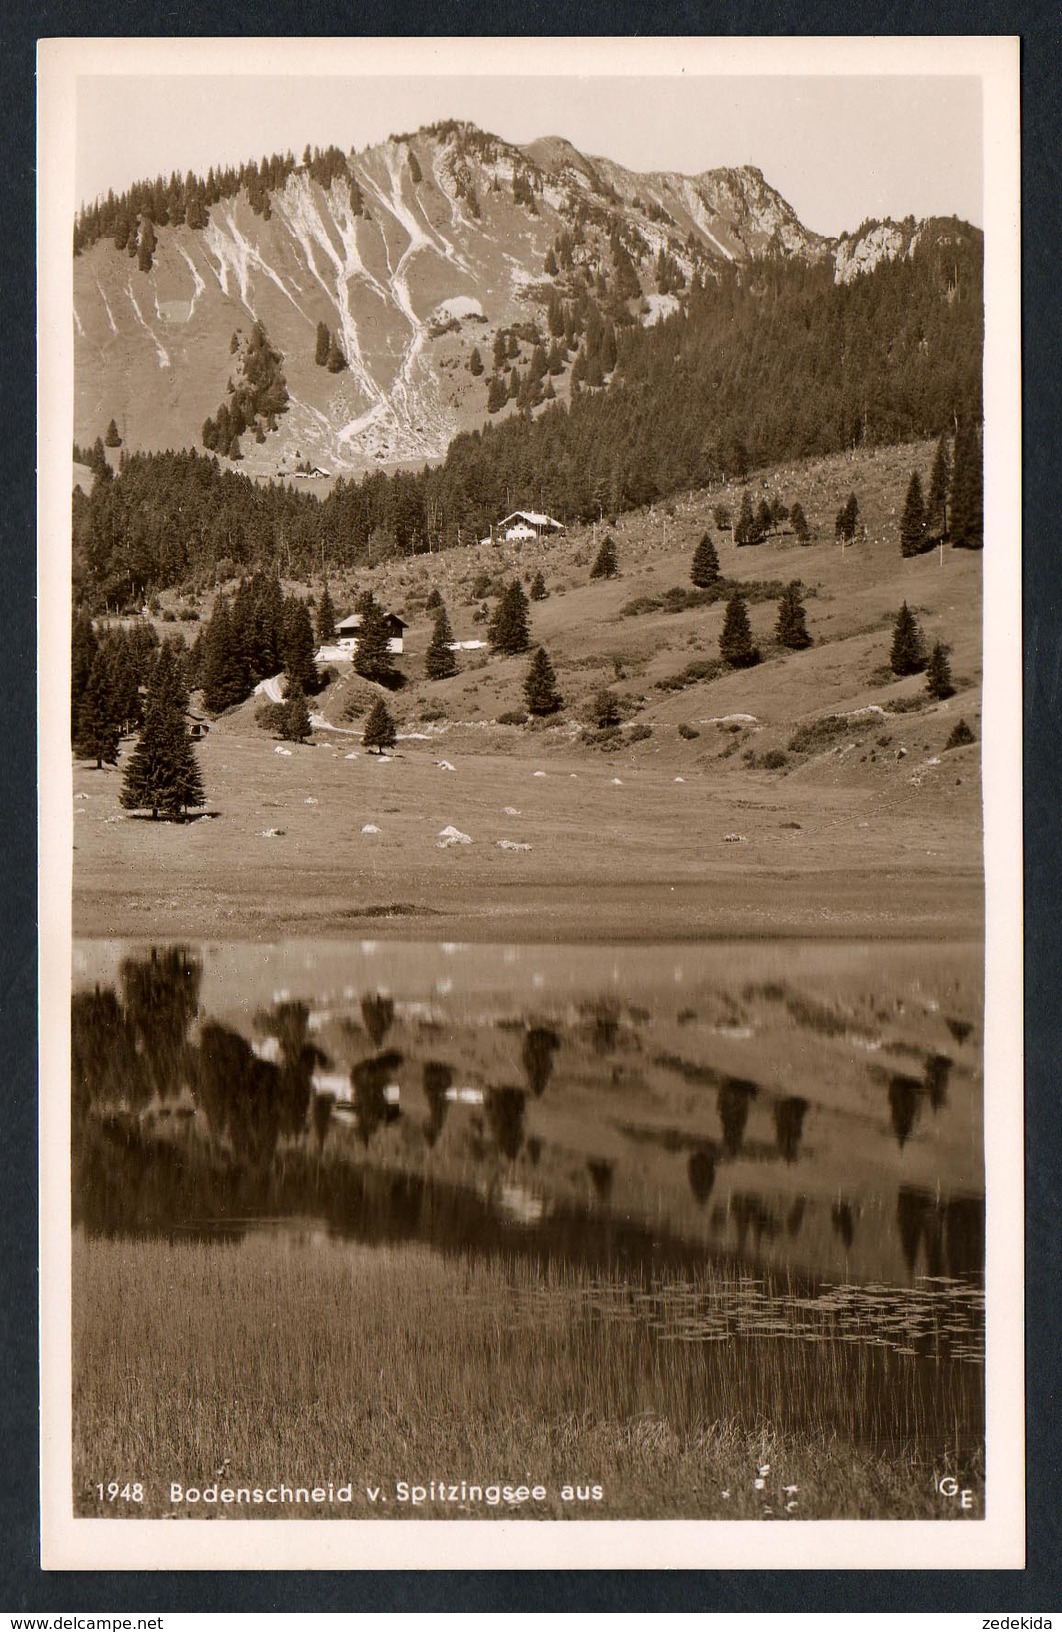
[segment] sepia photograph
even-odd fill
[[[1020,580],[1017,41],[972,37],[928,40],[64,40],[40,44],[41,1077],[44,1563],[52,1568],[427,1567],[1019,1567],[1023,1558]]]

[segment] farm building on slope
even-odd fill
[[[549,534],[561,533],[565,530],[564,525],[554,518],[542,513],[517,511],[499,521],[494,528],[494,536],[509,541],[526,541],[534,539],[541,539],[544,533]]]
[[[353,612],[336,625],[335,645],[341,655],[351,655],[356,648],[361,622],[361,615]],[[403,633],[408,624],[394,613],[384,613],[384,620],[389,634],[388,647],[390,652],[397,655],[403,653]]]

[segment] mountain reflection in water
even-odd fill
[[[798,944],[569,949],[386,945],[185,948],[79,943],[72,1006],[74,1218],[92,1232],[244,1232],[252,1219],[285,1219],[366,1241],[428,1241],[443,1251],[516,1252],[597,1267],[728,1265],[785,1267],[810,1285],[870,1283],[908,1289],[929,1275],[957,1282],[981,1274],[984,1250],[980,1053],[980,956],[976,946]]]

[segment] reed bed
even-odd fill
[[[404,1516],[409,1506],[366,1507],[364,1486],[392,1490],[396,1480],[537,1483],[548,1489],[547,1501],[515,1510],[520,1516],[858,1518],[959,1516],[935,1491],[937,1476],[950,1472],[981,1488],[981,1373],[976,1366],[860,1340],[850,1318],[835,1338],[826,1324],[813,1341],[787,1337],[783,1320],[757,1331],[708,1319],[714,1303],[731,1308],[742,1283],[684,1276],[643,1285],[518,1258],[441,1257],[424,1247],[363,1247],[327,1238],[310,1241],[252,1235],[237,1243],[89,1238],[79,1231],[74,1240],[74,1497],[78,1513],[102,1512],[93,1488],[110,1480],[143,1482],[145,1517],[169,1512],[169,1485],[354,1484],[354,1505],[313,1509],[327,1516]],[[600,1484],[597,1503],[562,1502],[563,1486]],[[463,1517],[467,1508],[428,1505],[417,1517]],[[505,1506],[475,1511],[475,1517],[512,1516]],[[218,1508],[231,1517],[263,1509]]]

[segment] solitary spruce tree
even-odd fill
[[[691,580],[696,587],[706,589],[712,587],[720,577],[720,567],[718,555],[709,533],[705,531],[693,555],[691,566]]]
[[[284,703],[282,709],[280,734],[286,741],[305,742],[311,734],[312,728],[306,697],[298,678],[292,677],[287,684]]]
[[[535,574],[529,589],[529,597],[531,601],[542,601],[549,597],[549,592],[542,571],[538,570]]]
[[[952,682],[950,666],[946,647],[938,641],[935,644],[926,669],[926,688],[930,696],[938,701],[942,701],[954,695],[955,688]]]
[[[394,721],[382,699],[376,698],[363,730],[363,745],[366,750],[379,752],[394,745],[396,741],[396,733]]]
[[[488,636],[491,649],[502,654],[513,655],[526,650],[529,645],[529,607],[527,598],[518,579],[514,579],[503,592],[488,626]]]
[[[892,645],[890,655],[890,667],[897,676],[904,676],[920,672],[925,664],[922,637],[918,625],[905,600],[895,619]]]
[[[111,656],[106,648],[100,648],[94,658],[78,711],[74,748],[77,757],[95,760],[97,769],[101,769],[104,763],[112,764],[117,761],[120,736],[118,713],[119,706],[114,683]]]
[[[805,611],[801,596],[802,585],[798,579],[788,585],[779,602],[775,636],[781,645],[794,650],[806,649],[811,643],[811,637],[807,629]]]
[[[113,417],[109,423],[104,437],[105,446],[111,448],[118,448],[122,446],[122,441],[117,428],[116,422]]]
[[[325,644],[335,639],[336,630],[335,609],[327,581],[323,587],[316,613],[316,630],[318,642]]]
[[[728,601],[719,643],[720,657],[733,667],[750,667],[759,661],[759,653],[754,644],[746,603],[739,593],[734,593]]]
[[[357,673],[370,680],[385,683],[393,677],[395,671],[389,643],[390,637],[384,613],[370,591],[359,602],[360,623],[353,660],[353,667]]]
[[[942,432],[937,445],[930,481],[930,488],[926,508],[927,529],[937,537],[946,538],[948,531],[948,494],[951,472],[951,465],[947,433]]]
[[[603,688],[595,697],[591,710],[594,724],[598,729],[607,730],[618,728],[622,721],[622,716],[618,699],[608,688]]]
[[[951,492],[951,518],[950,535],[952,546],[979,550],[984,545],[982,453],[976,428],[968,424],[960,426],[955,439]]]
[[[900,525],[900,538],[901,554],[905,559],[920,554],[923,550],[926,532],[926,514],[920,477],[916,471],[911,475]]]
[[[425,674],[429,680],[439,680],[451,677],[459,671],[456,656],[452,648],[453,636],[448,616],[444,605],[440,604],[436,610],[432,638],[425,657]]]
[[[563,700],[557,686],[555,672],[548,656],[542,647],[538,647],[532,657],[524,683],[524,695],[527,708],[533,715],[544,716],[556,712],[563,707]]]
[[[603,540],[590,573],[590,579],[596,579],[603,578],[610,579],[618,576],[618,559],[615,544],[611,535],[607,534]]]
[[[800,545],[806,545],[811,535],[804,510],[800,502],[796,501],[791,508],[790,515],[790,522],[793,533]]]
[[[143,728],[125,770],[120,798],[123,808],[130,810],[150,809],[153,820],[161,816],[182,821],[189,810],[205,805],[202,780],[185,719],[186,697],[176,652],[164,643],[157,660],[146,703]]]
[[[734,529],[735,542],[739,546],[753,545],[759,542],[756,519],[754,515],[749,492],[746,487],[742,495],[742,499]]]

